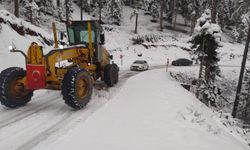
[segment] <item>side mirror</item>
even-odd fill
[[[64,37],[64,33],[60,31],[58,33],[58,37],[59,41],[63,41]]]
[[[102,33],[100,35],[100,43],[101,45],[105,44],[105,35],[106,34]]]
[[[62,32],[60,32],[60,40],[63,41],[64,37],[64,33]]]

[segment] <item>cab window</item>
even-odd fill
[[[83,43],[89,43],[89,38],[88,31],[84,30],[82,31],[80,31],[80,42]],[[91,31],[92,35],[92,43],[95,43],[95,35],[94,31]]]

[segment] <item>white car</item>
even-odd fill
[[[130,67],[131,72],[133,70],[141,71],[144,71],[149,69],[149,65],[148,65],[147,61],[143,60],[137,60],[135,61],[134,61]]]

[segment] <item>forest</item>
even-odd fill
[[[148,15],[152,16],[152,22],[159,22],[160,31],[166,28],[176,29],[177,16],[181,16],[185,21],[185,25],[190,27],[190,35],[192,35],[198,18],[200,18],[205,10],[210,9],[211,11],[211,22],[219,24],[222,30],[233,38],[235,42],[240,43],[246,39],[249,21],[250,11],[249,13],[250,1],[246,0],[98,0],[57,0],[53,1],[39,0],[0,0],[0,3],[4,3],[9,6],[10,11],[14,13],[16,17],[21,17],[35,25],[39,26],[43,26],[44,22],[46,22],[47,16],[52,17],[61,22],[70,20],[73,12],[72,3],[76,3],[82,10],[90,14],[97,19],[101,20],[103,23],[120,25],[121,21],[123,7],[127,5],[135,8],[135,14],[137,9],[142,9],[146,11]],[[83,13],[81,13],[78,19],[84,19]],[[170,24],[170,26],[166,26],[165,23]]]

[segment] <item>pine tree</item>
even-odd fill
[[[153,1],[149,2],[149,7],[148,8],[151,15],[152,16],[154,21],[156,21],[157,18],[159,18],[159,4],[157,0],[151,0]]]
[[[107,11],[107,15],[106,13],[108,20],[108,22],[114,24],[120,25],[121,21],[122,4],[123,3],[119,0],[109,0],[111,1],[107,1],[106,7]]]
[[[191,41],[192,45],[192,49],[194,49],[194,54],[198,55],[201,63],[201,68],[204,68],[204,74],[202,77],[200,76],[198,88],[199,94],[197,95],[201,95],[201,100],[208,104],[209,103],[212,105],[216,106],[216,100],[219,92],[219,88],[217,84],[216,86],[216,81],[220,75],[220,70],[218,64],[219,59],[217,50],[219,46],[219,42],[217,41],[220,37],[221,32],[220,27],[216,24],[211,23],[211,12],[210,10],[206,10],[204,14],[197,20],[196,30],[196,34]]]
[[[40,13],[40,9],[34,0],[22,0],[20,4],[22,6],[20,10],[22,11],[20,11],[22,15],[23,16],[24,16],[26,20],[27,20],[32,23],[36,25],[40,25],[41,16]]]
[[[52,2],[53,1],[43,0],[39,0],[37,3],[37,4],[39,7],[41,12],[45,13],[43,14],[53,15],[55,11],[55,8]]]
[[[65,15],[66,21],[69,21],[72,17],[73,9],[72,4],[72,0],[65,0],[64,5],[65,11]]]
[[[185,25],[187,25],[187,20],[191,20],[191,15],[190,15],[192,12],[192,5],[191,0],[182,0],[180,1],[179,2],[179,13],[185,20]]]
[[[205,9],[209,8],[209,4],[208,4],[207,0],[193,0],[190,6],[191,16],[190,15],[191,19],[191,35],[193,34],[196,23],[196,20],[200,17],[204,10],[207,10]]]
[[[243,0],[235,3],[235,7],[236,7],[233,14],[232,15],[233,21],[235,22],[235,26],[233,31],[232,33],[235,39],[235,41],[240,43],[244,40],[246,39],[247,31],[250,20],[250,11],[249,13],[250,2],[247,0]]]

